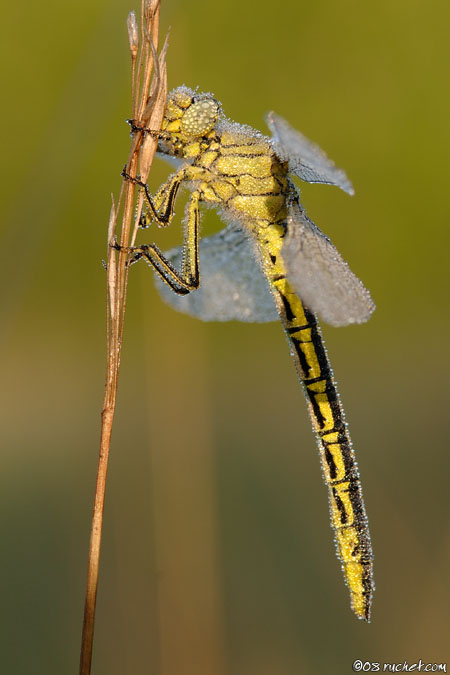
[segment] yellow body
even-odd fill
[[[374,588],[370,539],[357,466],[342,408],[316,317],[303,304],[289,282],[281,253],[286,227],[288,202],[298,199],[298,194],[289,179],[287,163],[280,160],[274,151],[269,139],[246,127],[226,121],[218,123],[219,106],[213,98],[197,97],[185,87],[175,90],[170,97],[162,129],[160,151],[187,160],[150,201],[147,193],[150,214],[141,219],[142,226],[148,225],[148,219],[158,219],[163,224],[170,222],[177,189],[182,182],[187,182],[193,191],[189,205],[183,269],[178,273],[154,245],[136,248],[133,261],[144,256],[171,287],[181,295],[198,287],[198,204],[203,202],[215,205],[252,234],[281,320],[290,344],[297,371],[305,391],[311,419],[318,443],[323,473],[328,490],[332,526],[334,530],[337,552],[350,593],[352,609],[358,617],[369,620],[372,595]],[[204,102],[201,116],[195,116],[197,101]]]

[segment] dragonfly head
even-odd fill
[[[167,107],[162,126],[162,131],[164,135],[159,142],[158,151],[166,154],[179,157],[185,157],[184,150],[188,145],[212,134],[221,110],[220,103],[209,93],[198,93],[182,85],[169,94]]]

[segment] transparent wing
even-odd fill
[[[236,320],[246,322],[267,322],[277,320],[276,308],[266,280],[256,258],[252,243],[245,233],[231,227],[227,227],[219,233],[201,240],[199,247],[200,289],[183,296],[176,295],[160,278],[156,277],[157,287],[164,300],[176,310],[199,318],[205,321],[225,321]],[[164,254],[178,268],[182,261],[182,248],[176,248]]]
[[[324,183],[338,186],[350,195],[354,195],[354,188],[343,170],[338,168],[319,146],[309,140],[302,134],[290,126],[288,122],[274,112],[269,112],[265,119],[272,135],[274,149],[282,161],[288,161],[289,171],[304,181],[312,183]]]
[[[355,276],[330,240],[309,219],[298,204],[291,204],[289,213],[287,234],[282,249],[282,255],[287,271],[288,279],[307,307],[322,318],[325,322],[335,326],[366,322],[375,308],[368,290],[364,286],[360,280]]]

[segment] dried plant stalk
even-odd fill
[[[87,581],[79,675],[91,675],[91,666],[97,589],[104,503],[110,443],[115,409],[126,301],[128,275],[127,258],[127,247],[134,243],[143,202],[142,196],[137,193],[136,185],[128,181],[123,182],[117,209],[113,202],[108,229],[107,300],[107,366],[105,390],[101,419],[100,448],[89,553]],[[138,121],[137,127],[160,130],[167,100],[167,82],[165,58],[167,38],[159,58],[157,54],[158,42],[160,0],[142,0],[140,40],[134,13],[129,14],[128,21],[132,67],[132,107],[134,119]],[[126,168],[128,174],[135,177],[139,168],[142,180],[147,180],[157,145],[157,138],[139,131],[134,133]],[[121,250],[117,251],[112,246],[116,240],[120,242]],[[116,232],[121,215],[120,233]]]

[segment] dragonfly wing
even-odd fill
[[[350,195],[354,195],[354,188],[343,170],[339,168],[330,160],[322,149],[299,132],[290,126],[288,122],[274,112],[269,112],[265,119],[272,135],[274,149],[281,160],[288,161],[289,171],[304,181],[311,183],[323,183],[337,186]]]
[[[287,234],[282,249],[282,255],[290,282],[305,304],[311,311],[318,314],[325,322],[335,326],[367,322],[375,307],[369,292],[351,270],[332,243],[306,215],[297,202],[290,206]]]
[[[228,227],[217,234],[200,240],[199,251],[200,285],[199,289],[183,296],[175,294],[166,283],[157,277],[157,287],[164,300],[176,310],[207,321],[227,321],[234,320],[246,322],[266,322],[278,320],[275,304],[267,283],[255,254],[252,242],[243,231],[232,227]],[[182,250],[180,246],[164,254],[169,261],[179,269],[182,264]]]

